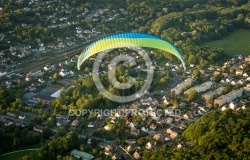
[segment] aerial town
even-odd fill
[[[117,160],[122,159],[130,160],[135,159],[155,159],[158,152],[167,159],[184,155],[178,152],[185,152],[199,143],[193,139],[187,138],[189,133],[188,128],[200,123],[202,118],[212,114],[218,113],[222,115],[227,114],[249,113],[250,99],[250,52],[244,53],[239,52],[227,55],[228,50],[214,49],[209,50],[206,46],[200,47],[201,41],[208,41],[215,37],[219,39],[224,38],[227,30],[233,33],[232,24],[242,25],[246,32],[246,26],[250,26],[248,9],[241,20],[241,9],[247,7],[250,3],[238,4],[239,13],[235,11],[231,14],[237,14],[235,22],[231,23],[217,22],[220,28],[215,30],[201,26],[210,26],[210,21],[214,15],[210,13],[211,17],[202,18],[206,13],[205,9],[201,7],[202,3],[195,5],[187,3],[179,4],[174,7],[165,7],[158,11],[156,5],[152,11],[149,4],[136,2],[133,6],[126,2],[105,2],[103,6],[98,0],[94,3],[84,1],[80,2],[64,0],[8,0],[8,3],[2,0],[0,4],[0,22],[4,24],[0,28],[0,141],[4,141],[0,150],[0,160],[19,150],[32,149],[17,159],[57,159],[61,160],[74,159],[94,160],[105,159]],[[93,82],[93,67],[97,56],[92,56],[86,60],[78,71],[77,64],[80,56],[90,44],[106,36],[127,31],[134,32],[147,32],[168,40],[183,52],[187,70],[177,59],[170,55],[166,55],[156,49],[144,48],[138,52],[145,51],[153,61],[154,78],[150,89],[141,97],[129,103],[115,103],[102,96],[97,90]],[[124,67],[128,73],[133,73],[141,83],[147,69],[139,54],[129,48],[121,48],[110,52],[101,63],[99,73],[102,80],[106,80],[107,72],[111,70],[111,62],[113,57],[119,55],[131,55],[137,62],[132,68],[126,63],[119,64],[120,68]],[[221,13],[227,21],[232,15],[225,12]],[[189,17],[185,20],[178,17],[181,12],[183,17],[187,11]],[[174,23],[160,26],[161,22],[170,20]],[[149,7],[147,12],[134,6]],[[242,124],[249,125],[244,116]],[[219,7],[215,5],[211,10],[217,11]],[[117,92],[113,88],[107,85],[110,91]],[[125,73],[119,73],[118,80],[122,74],[127,78]],[[200,9],[204,15],[196,14]],[[249,151],[244,152],[243,156],[247,156]],[[245,143],[250,142],[246,137]],[[173,19],[166,17],[173,15]],[[188,160],[192,157],[184,157]],[[210,32],[214,34],[209,37]],[[192,20],[192,16],[197,18]]]

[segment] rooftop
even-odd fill
[[[75,149],[71,151],[70,154],[76,157],[79,157],[80,159],[80,157],[85,160],[90,160],[94,158],[94,156],[88,153],[84,152],[83,152]]]

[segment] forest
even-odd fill
[[[184,141],[187,147],[174,151],[170,151],[172,147],[167,145],[163,145],[160,149],[152,152],[145,151],[143,158],[144,160],[167,159],[171,159],[175,160],[180,159],[186,160],[193,159],[202,159],[206,160],[217,159],[239,159],[246,160],[250,158],[250,141],[249,137],[250,133],[250,109],[246,110],[241,110],[237,111],[227,110],[223,112],[217,111],[212,111],[198,119],[197,121],[189,125],[187,129],[183,132],[182,136],[182,140],[179,140],[179,143]]]

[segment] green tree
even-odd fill
[[[189,93],[188,97],[189,101],[192,101],[195,97],[196,99],[197,93],[197,91],[195,90],[191,90]]]
[[[137,144],[140,146],[143,146],[145,142],[143,137],[142,137],[137,140]]]
[[[200,73],[199,68],[198,70],[197,68],[193,70],[192,75],[192,76],[197,77],[201,76],[200,75]]]
[[[55,80],[59,79],[58,78],[58,74],[56,73],[54,73],[53,78]]]
[[[191,64],[195,64],[197,59],[195,55],[190,55],[188,59],[188,63]]]
[[[81,152],[82,151],[86,151],[85,150],[84,144],[81,144],[79,148]]]
[[[42,130],[42,136],[44,139],[48,139],[52,134],[52,132],[50,128],[46,127]]]

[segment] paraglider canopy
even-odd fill
[[[128,32],[130,33],[121,33],[108,36],[94,42],[87,47],[80,55],[78,59],[77,66],[78,70],[80,70],[80,67],[83,62],[91,56],[103,51],[111,49],[127,47],[132,47],[136,46],[153,48],[163,50],[174,55],[181,61],[185,71],[186,69],[184,59],[182,55],[174,45],[167,41],[159,37],[148,34],[140,33]]]

